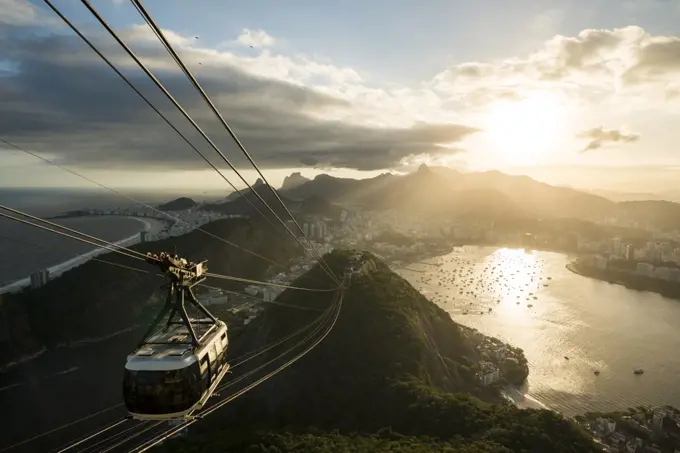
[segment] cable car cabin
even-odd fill
[[[151,337],[133,353],[127,357],[123,387],[123,393],[125,404],[130,415],[134,418],[142,420],[163,420],[187,418],[203,407],[229,369],[226,359],[226,352],[228,344],[226,323],[218,320],[207,334],[201,340],[200,346],[194,348],[191,343],[191,335],[185,325],[170,325],[167,331],[162,330]]]

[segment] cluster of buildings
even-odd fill
[[[140,241],[143,242],[177,236],[183,235],[212,221],[224,218],[240,218],[245,216],[234,214],[223,214],[218,212],[206,211],[196,208],[190,208],[185,210],[175,211],[168,211],[169,216],[165,216],[149,208],[141,207],[120,207],[113,209],[86,209],[82,210],[82,215],[114,215],[147,218],[151,218],[166,222],[168,225],[156,234],[147,233],[140,237]]]
[[[263,285],[250,285],[244,288],[245,296],[216,288],[210,288],[205,292],[197,296],[200,302],[207,306],[219,306],[228,307],[227,312],[243,320],[243,325],[247,325],[263,311],[266,304],[274,301],[285,290],[279,286]],[[278,285],[289,285],[297,278],[311,268],[315,261],[307,254],[292,262],[288,271],[279,273],[269,278],[266,282]],[[319,244],[313,242],[320,254],[332,251],[330,244]],[[263,303],[258,303],[258,299]]]
[[[178,220],[171,220],[171,224],[157,234],[157,239],[161,239],[178,236],[188,233],[212,221],[225,218],[241,218],[245,216],[234,214],[228,215],[217,212],[203,211],[195,208],[191,208],[186,210],[169,212],[170,214]],[[161,220],[169,221],[167,217]]]
[[[631,409],[628,415],[617,417],[604,415],[589,419],[585,419],[580,422],[594,437],[596,441],[605,452],[638,453],[660,453],[668,451],[680,452],[680,414],[664,407],[656,407],[649,409],[639,408],[635,410]],[[663,450],[660,444],[664,445]]]
[[[487,244],[501,244],[509,246],[551,248],[575,251],[578,235],[561,233],[557,235],[543,234],[528,234],[523,231],[508,231],[501,228],[493,220],[454,218],[445,220],[413,215],[395,210],[372,211],[354,207],[342,211],[337,228],[331,232],[337,241],[350,248],[372,242],[375,247],[384,249],[375,251],[388,256],[400,246],[392,243],[375,244],[382,234],[387,231],[406,236],[416,243],[425,243],[439,240],[457,244],[482,243]]]
[[[480,355],[479,370],[477,373],[477,379],[482,386],[488,386],[497,382],[504,377],[503,371],[509,365],[519,367],[518,351],[508,347],[508,345],[495,338],[484,335],[475,329],[467,327],[461,327],[476,347]]]
[[[419,216],[407,216],[395,211],[369,211],[357,208],[343,210],[338,221],[327,222],[330,238],[334,245],[343,248],[370,249],[382,258],[389,260],[432,252],[432,243],[451,234],[451,228],[446,229]],[[399,241],[382,239],[385,233],[408,238],[403,243]]]
[[[615,238],[596,243],[590,242],[579,242],[579,251],[591,253],[579,259],[579,264],[603,270],[614,267],[617,271],[627,271],[633,274],[654,279],[676,282],[680,282],[680,247],[676,247],[673,241],[650,241],[637,247],[624,241],[620,238]]]
[[[479,365],[480,365],[480,370],[477,376],[481,385],[486,386],[490,385],[496,382],[500,379],[501,375],[500,368],[491,362],[481,361]]]
[[[328,219],[320,216],[309,216],[305,221],[299,222],[299,224],[305,236],[311,240],[317,241],[321,243],[325,242],[329,242],[333,239],[333,235],[329,233]],[[285,222],[289,230],[294,232],[298,229],[293,220],[289,220]],[[300,236],[304,236],[301,233]]]
[[[349,244],[359,244],[367,241],[371,241],[385,231],[389,231],[408,236],[416,240],[443,238],[452,238],[456,240],[480,240],[494,236],[493,229],[493,222],[475,221],[477,222],[435,221],[430,218],[405,214],[396,210],[373,211],[355,207],[342,210],[338,223],[340,227],[337,233],[339,239]]]
[[[655,263],[660,263],[665,262],[680,265],[680,247],[677,246],[677,242],[670,240],[663,240],[649,241],[644,244],[636,246],[625,241],[621,238],[616,237],[614,238],[598,241],[589,241],[579,238],[577,244],[577,249],[579,252],[599,254],[611,260],[616,260],[643,261]]]
[[[301,233],[292,220],[285,221],[289,231],[296,232],[299,239],[307,238],[311,242],[301,241],[308,252],[313,248],[322,255],[333,250],[331,243],[336,237],[333,232],[328,220],[321,217],[309,217],[306,221],[298,222],[303,231]]]

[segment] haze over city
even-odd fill
[[[440,0],[419,4],[351,1],[338,3],[296,2],[281,10],[264,1],[240,2],[205,1],[198,7],[187,1],[148,1],[148,7],[256,160],[276,186],[293,170],[311,178],[320,171],[357,179],[385,172],[405,172],[424,162],[472,171],[492,169],[528,175],[553,184],[636,192],[664,192],[675,188],[680,161],[677,150],[680,43],[676,25],[680,17],[678,2],[667,0],[563,2],[552,1],[480,2],[462,5]],[[117,187],[166,188],[179,177],[187,188],[217,190],[225,185],[133,92],[40,1],[2,0],[0,21],[2,96],[0,136]],[[95,5],[161,79],[239,167],[246,168],[227,136],[129,3],[107,0]],[[20,153],[2,149],[2,186],[81,186],[85,183]],[[137,83],[145,77],[77,1],[66,1],[58,5]],[[140,85],[153,100],[160,100],[160,94],[146,81]],[[243,172],[254,181],[253,171]]]

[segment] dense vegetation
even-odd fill
[[[382,232],[373,238],[373,242],[381,242],[390,244],[398,246],[409,246],[415,243],[415,239],[404,234],[390,229],[388,231],[387,229]]]
[[[247,452],[252,453],[326,453],[330,452],[345,453],[429,453],[433,452],[452,453],[512,453],[524,451],[553,451],[550,441],[544,443],[546,450],[534,449],[525,449],[520,445],[516,448],[508,447],[495,441],[483,438],[475,439],[467,439],[461,436],[453,436],[446,440],[425,436],[409,436],[398,433],[388,428],[383,429],[374,434],[342,434],[338,431],[324,432],[312,427],[306,433],[238,433],[231,431],[224,431],[187,440],[180,440],[169,449],[189,453]],[[597,450],[586,449],[578,450],[579,445],[575,445],[572,450],[555,450],[560,451],[586,452]]]
[[[45,347],[52,347],[62,343],[103,336],[131,327],[147,318],[144,312],[156,308],[148,306],[161,300],[152,297],[164,282],[149,264],[110,252],[98,258],[119,265],[129,266],[153,272],[147,274],[96,261],[90,261],[65,273],[42,288],[4,295],[0,304],[0,314],[9,330],[6,341],[0,344],[0,365]],[[143,253],[150,252],[173,251],[193,260],[208,260],[209,271],[213,272],[251,278],[262,277],[267,270],[269,264],[228,244],[222,243],[198,230],[185,235],[149,243],[138,244],[132,248]],[[214,221],[204,227],[206,231],[284,263],[300,250],[271,232],[268,226],[241,219]],[[217,279],[210,284],[228,289],[238,289],[244,285]]]
[[[451,320],[447,313],[428,300],[371,254],[363,253],[364,264],[344,293],[343,304],[337,324],[325,340],[298,363],[235,401],[197,425],[198,432],[165,446],[171,451],[194,452],[250,451],[255,452],[389,451],[394,452],[448,451],[471,452],[588,452],[596,450],[588,436],[575,424],[550,411],[520,410],[500,400],[497,390],[479,387],[475,374],[480,356],[467,332]],[[251,346],[270,342],[298,329],[319,315],[318,311],[293,311],[290,307],[273,306],[243,334],[251,336]],[[285,291],[277,301],[309,308],[323,308],[329,305],[334,294]],[[296,281],[296,285],[330,288],[331,284],[316,267]],[[336,274],[340,274],[354,252],[335,252],[324,257]]]

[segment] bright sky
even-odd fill
[[[275,186],[293,170],[310,177],[323,171],[339,176],[364,177],[387,171],[408,171],[421,162],[473,170],[491,169],[525,173],[549,182],[594,187],[615,180],[634,191],[673,190],[680,154],[675,145],[680,139],[680,0],[539,0],[417,1],[355,0],[328,2],[301,0],[277,7],[269,0],[146,0],[146,6]],[[186,187],[216,189],[225,183],[78,39],[41,1],[0,0],[0,136],[107,184],[123,187],[161,187],[179,179]],[[99,0],[91,3],[133,47],[239,168],[247,168],[243,159],[127,0]],[[77,24],[184,131],[192,131],[99,26],[79,0],[53,0],[63,13]],[[0,150],[0,186],[78,186],[86,183],[23,153]],[[192,132],[188,137],[217,164],[215,153]],[[225,168],[225,177],[237,181]],[[253,181],[253,171],[244,172]]]

